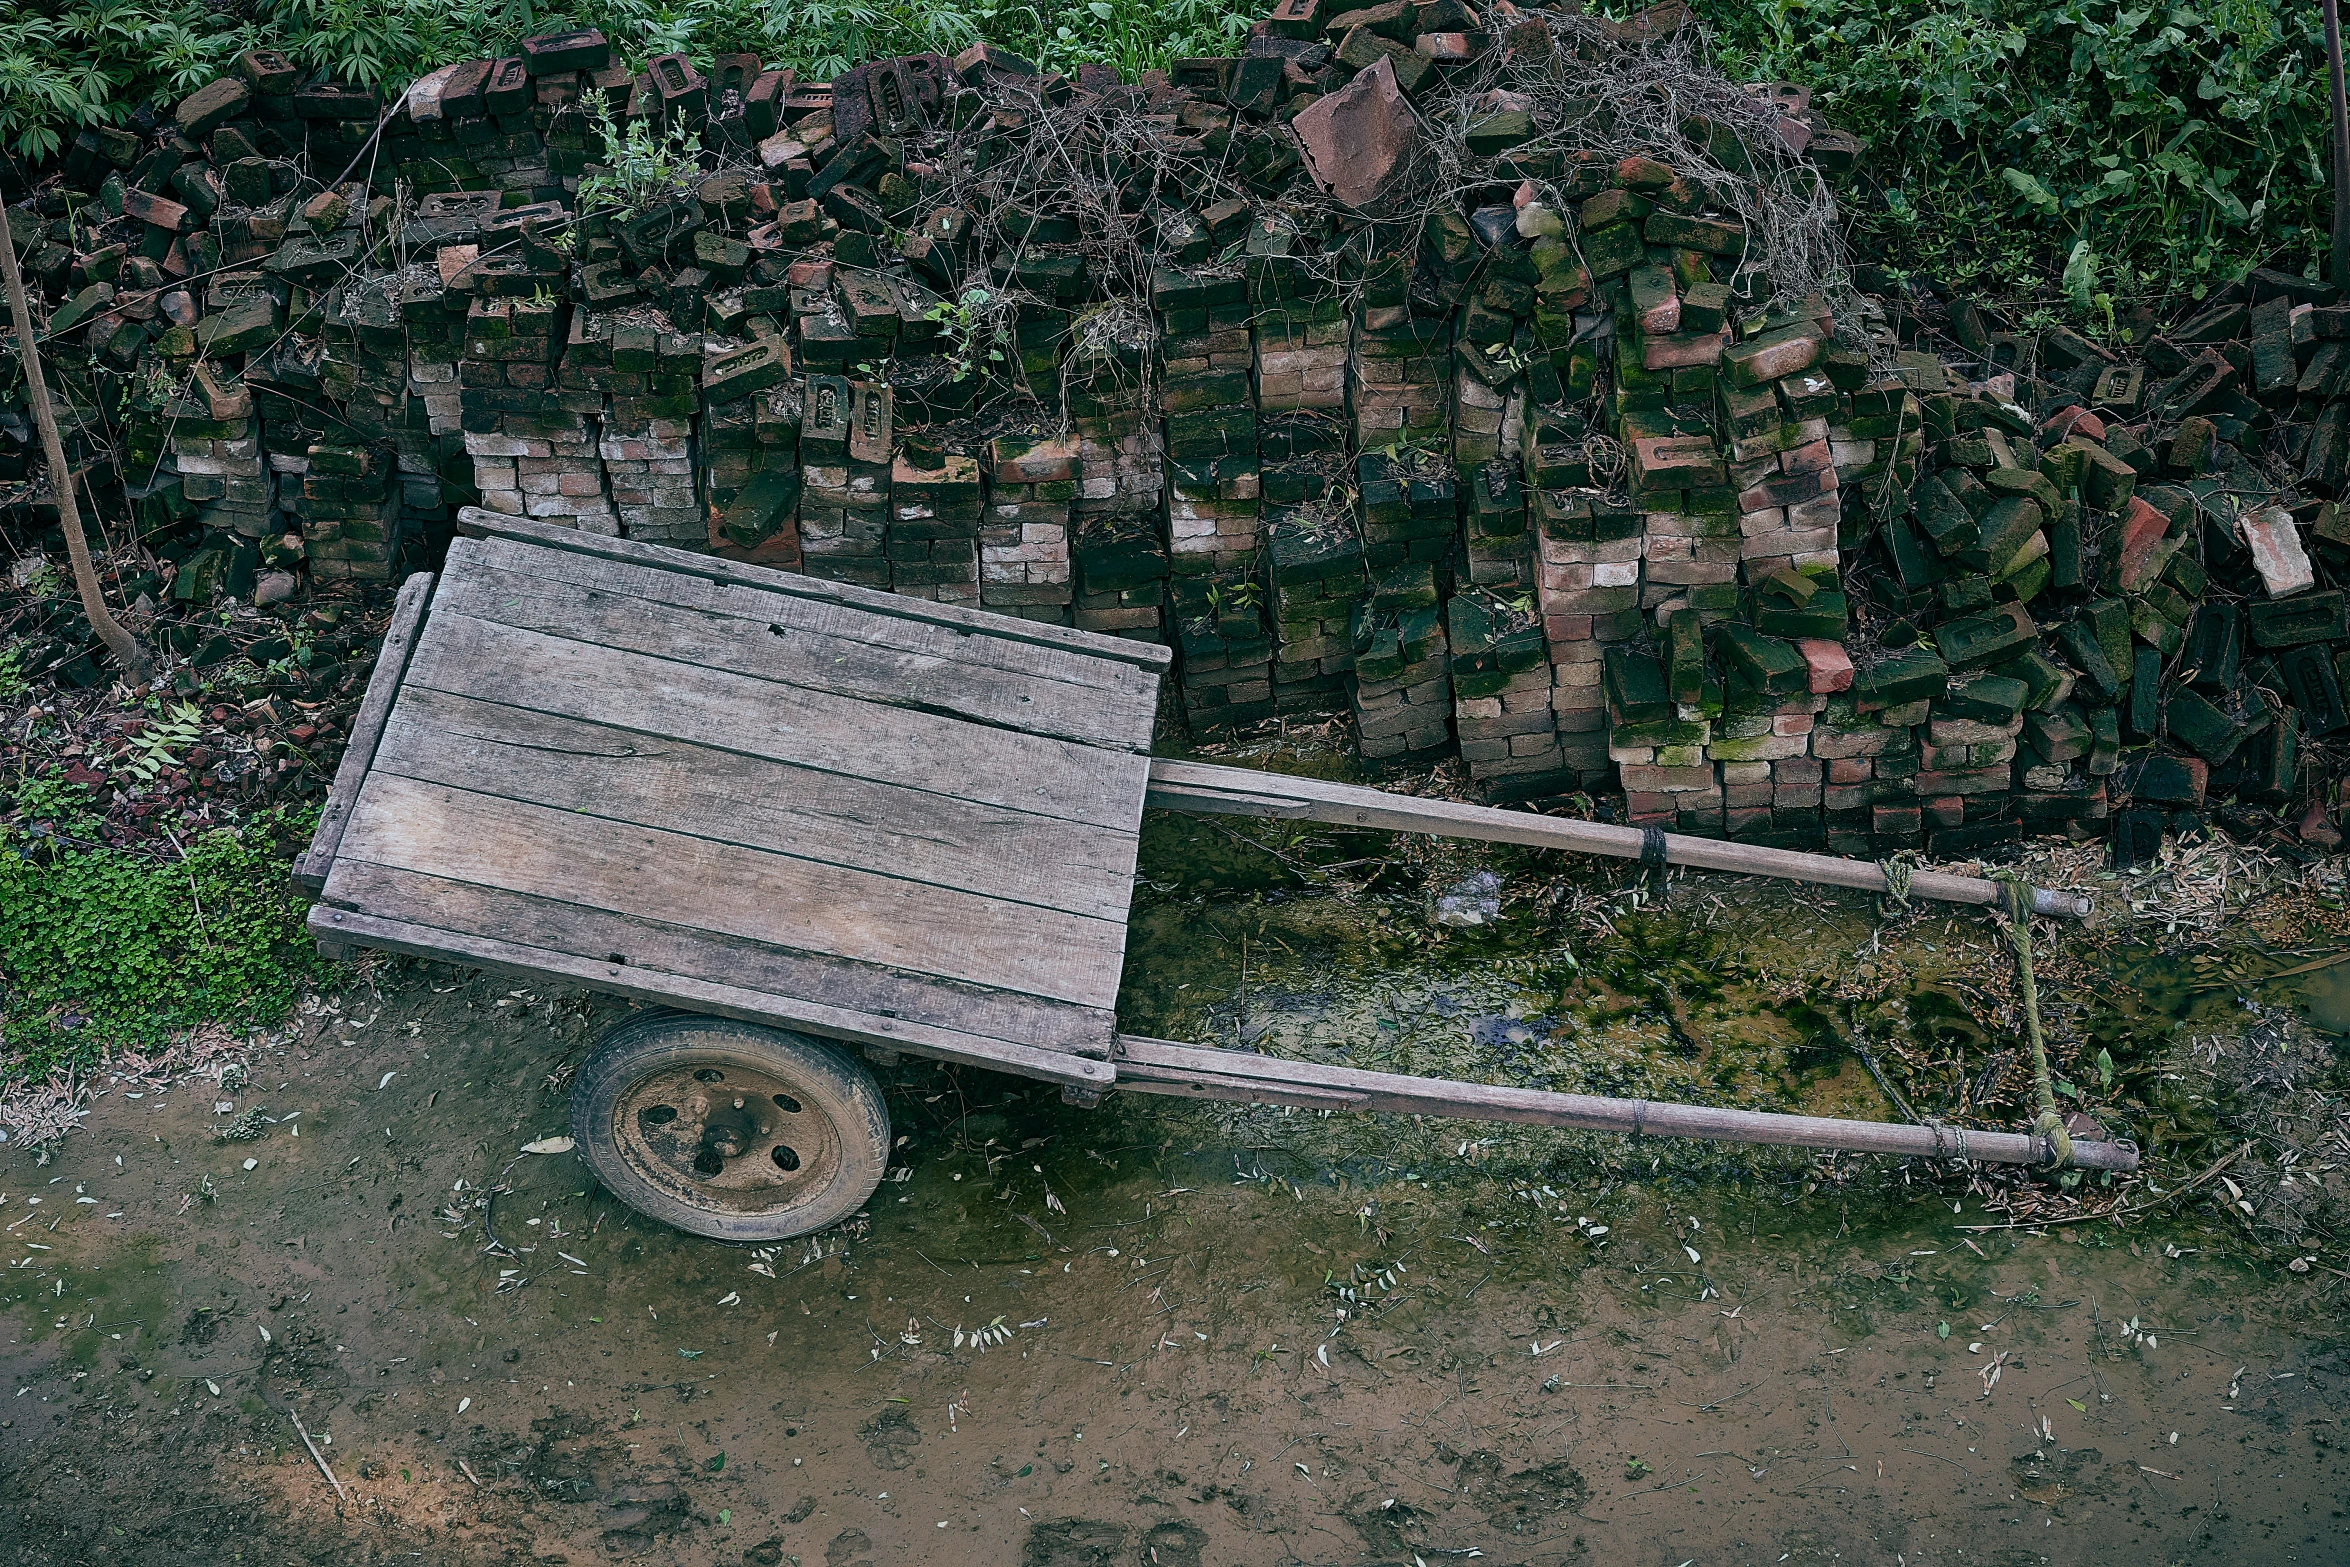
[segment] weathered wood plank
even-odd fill
[[[1042,1080],[1092,1088],[1107,1086],[1116,1070],[1101,1060],[995,1041],[872,1014],[772,996],[726,984],[597,962],[567,951],[463,934],[323,905],[312,908],[307,923],[322,945],[352,943],[474,966],[542,981],[551,976],[614,994],[762,1024],[800,1030],[856,1044],[902,1050],[932,1058],[1010,1071]]]
[[[462,540],[454,544],[442,601],[456,613],[846,695],[1134,752],[1148,752],[1159,690],[1156,673],[1064,650],[874,615],[861,609],[501,540]]]
[[[590,645],[452,614],[437,613],[411,660],[408,683],[650,734],[711,745],[851,777],[884,777],[910,789],[1107,827],[1137,828],[1149,763],[1142,757],[784,686],[748,676]]]
[[[377,772],[368,777],[337,858],[406,869],[648,918],[666,919],[773,944],[1105,1009],[1114,1005],[1123,953],[1123,921],[1092,919],[562,811]],[[327,900],[348,904],[330,874]]]
[[[1148,805],[1157,809],[1314,821],[1638,859],[1645,849],[1643,829],[1432,799],[1423,799],[1324,780],[1162,758],[1151,763]],[[1882,893],[1885,889],[1883,868],[1875,862],[1665,833],[1664,846],[1667,863],[1736,874],[1763,875]],[[2004,895],[1999,882],[1921,870],[1912,874],[1909,895],[1974,905],[1997,903]],[[2087,895],[2046,888],[2032,888],[2034,913],[2086,919],[2091,908]]]
[[[340,901],[371,915],[549,951],[566,951],[596,964],[720,984],[797,1003],[909,1022],[1016,1045],[1106,1057],[1115,1038],[1114,1013],[805,952],[689,927],[674,909],[664,918],[640,918],[457,880],[346,860],[334,885]]]
[[[296,860],[290,879],[296,889],[314,897],[321,888],[331,867],[347,819],[374,756],[416,641],[434,581],[433,573],[419,572],[407,577],[399,591],[383,642],[308,850]]]
[[[475,508],[462,508],[457,515],[457,530],[470,537],[516,539],[575,554],[654,567],[715,582],[736,583],[813,600],[826,600],[889,617],[933,624],[1046,647],[1064,648],[1161,672],[1173,661],[1171,648],[954,607],[661,546],[594,535]]]
[[[1137,841],[1134,831],[1086,825],[905,789],[881,780],[832,775],[714,747],[623,731],[411,685],[376,751],[375,770],[559,809],[1101,919],[1124,920],[1129,910]]]
[[[1121,1035],[1116,1056],[1119,1088],[1178,1096],[1457,1117],[1652,1135],[2024,1164],[2047,1162],[2049,1150],[2033,1135],[1780,1114],[1550,1092],[1374,1072]],[[2129,1142],[2078,1142],[2073,1145],[2076,1166],[2125,1171],[2138,1168],[2139,1151]]]

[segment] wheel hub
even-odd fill
[[[745,1214],[769,1213],[789,1207],[830,1180],[842,1156],[837,1134],[826,1115],[804,1105],[793,1085],[779,1076],[732,1064],[667,1066],[630,1084],[614,1105],[614,1138],[621,1156],[646,1179],[693,1201]]]

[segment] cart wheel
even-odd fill
[[[599,1180],[622,1201],[644,1214],[691,1233],[735,1241],[777,1240],[820,1230],[855,1212],[875,1189],[885,1169],[891,1134],[883,1093],[864,1065],[807,1036],[706,1016],[665,1012],[633,1019],[608,1031],[576,1081],[572,1109],[573,1137]]]

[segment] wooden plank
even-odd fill
[[[725,587],[671,573],[594,561],[502,541],[458,541],[437,607],[483,620],[894,706],[1147,754],[1157,699],[1156,678],[1126,666],[882,618],[838,606]],[[911,649],[882,640],[899,628],[915,634],[890,639],[935,644]],[[515,557],[515,568],[470,556]],[[1016,655],[1003,661],[989,657],[991,649]],[[1107,673],[1112,682],[1071,677]]]
[[[861,1045],[898,1049],[932,1058],[1008,1071],[1051,1082],[1097,1088],[1112,1082],[1116,1071],[1106,1061],[992,1041],[895,1019],[770,996],[725,984],[596,962],[567,951],[545,949],[318,905],[311,910],[308,924],[323,945],[356,944],[490,969],[540,981],[551,977],[635,999],[816,1034]]]
[[[1298,819],[1638,859],[1645,849],[1643,829],[1396,794],[1323,780],[1161,758],[1151,763],[1148,805],[1167,810]],[[1878,863],[1668,833],[1663,835],[1667,863],[1736,874],[1772,876],[1877,893],[1885,891],[1884,871]],[[1998,882],[1918,869],[1911,877],[1910,896],[1975,905],[1997,904],[2005,895]],[[2091,905],[2086,895],[2035,887],[2031,892],[2034,913],[2086,919]]]
[[[447,613],[436,613],[410,664],[407,683],[642,733],[705,744],[850,777],[885,777],[909,789],[1101,826],[1137,829],[1149,764],[1143,757],[794,688],[751,677],[568,640]]]
[[[2022,1164],[2048,1163],[2048,1148],[2035,1135],[1777,1114],[1561,1093],[1380,1073],[1120,1035],[1117,1054],[1119,1088],[1170,1095],[1465,1118],[1652,1135]],[[2140,1153],[2130,1142],[2074,1142],[2072,1163],[2084,1169],[2136,1170]]]
[[[410,575],[401,587],[365,693],[308,850],[295,863],[290,879],[297,890],[314,897],[324,885],[349,815],[374,756],[416,641],[434,581],[433,573],[421,572]]]
[[[689,927],[675,918],[639,918],[451,879],[345,860],[335,884],[339,900],[369,915],[550,951],[566,951],[593,963],[713,983],[792,1002],[920,1024],[1013,1045],[1106,1057],[1115,1039],[1114,1013],[804,952]]]
[[[777,945],[1101,1008],[1115,1005],[1125,931],[1122,921],[1092,919],[603,819],[377,772],[370,775],[345,833],[339,860],[386,865],[648,918],[664,919]],[[324,895],[333,903],[350,904],[331,875]]]
[[[405,693],[378,749],[375,771],[654,828],[1101,919],[1126,919],[1138,844],[1133,831],[1072,823],[1009,809],[919,793],[883,781],[829,775],[723,749],[647,736],[414,686]]]
[[[928,623],[1046,647],[1062,648],[1163,673],[1173,661],[1171,648],[954,607],[661,546],[589,534],[573,529],[468,507],[457,512],[457,530],[468,537],[515,539],[594,558],[651,566],[720,583],[736,583],[807,599],[828,601],[898,619]]]

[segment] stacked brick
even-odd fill
[[[890,499],[890,457],[894,442],[894,410],[888,387],[827,375],[809,377],[800,433],[801,472],[800,533],[804,569],[811,575],[883,590],[890,582],[886,545]]]
[[[797,514],[802,482],[799,448],[802,401],[798,388],[780,384],[746,392],[707,406],[699,422],[698,444],[711,550],[724,555],[793,571],[802,566]]]
[[[1076,594],[1073,617],[1079,627],[1145,640],[1172,641],[1170,630],[1162,626],[1170,566],[1165,510],[1165,446],[1159,421],[1146,406],[1141,388],[1144,360],[1154,351],[1155,325],[1140,313],[1104,312],[1089,318],[1066,371],[1072,433],[1076,443],[1076,493],[1072,513],[1072,570]]]
[[[610,331],[610,379],[603,409],[595,422],[595,452],[603,467],[604,487],[623,537],[699,548],[707,542],[708,523],[696,488],[693,422],[698,406],[703,357],[701,336],[664,329],[664,321],[637,319],[626,313],[612,320]]]
[[[241,385],[225,385],[205,371],[194,378],[189,397],[169,410],[169,447],[182,492],[207,527],[257,540],[274,531],[274,485],[261,446],[261,430],[252,393]]]
[[[474,292],[467,308],[465,354],[459,365],[464,449],[473,460],[480,505],[491,510],[549,520],[608,534],[616,531],[596,467],[596,420],[578,408],[578,397],[557,388],[557,374],[572,336],[569,306],[540,297],[518,298]]]
[[[928,442],[908,438],[894,464],[886,545],[893,593],[974,608],[980,603],[980,536],[983,519],[983,488],[979,460],[969,455],[946,452]]]
[[[1153,277],[1153,305],[1157,316],[1158,400],[1165,431],[1168,533],[1172,570],[1179,576],[1247,571],[1257,551],[1260,519],[1260,454],[1251,376],[1253,367],[1248,278],[1241,275],[1192,275],[1164,266]]]
[[[1352,703],[1362,755],[1372,761],[1397,762],[1441,755],[1451,750],[1454,700],[1443,614],[1433,607],[1382,607],[1365,597],[1357,606],[1351,630],[1354,659]]]
[[[1276,710],[1285,715],[1332,714],[1347,710],[1347,674],[1353,668],[1356,612],[1366,593],[1362,541],[1348,513],[1324,494],[1297,505],[1270,508],[1266,522],[1265,581],[1274,630],[1273,693]]]
[[[989,443],[986,466],[987,497],[980,533],[980,603],[992,612],[1067,625],[1075,595],[1072,549],[1072,521],[1077,490],[1078,452],[1074,441],[1030,435],[1004,435]],[[1096,626],[1100,629],[1124,630],[1128,627]]]
[[[357,444],[321,445],[309,447],[297,492],[289,498],[287,509],[299,520],[310,570],[318,578],[388,579],[402,530],[401,492],[391,460],[385,448]]]

